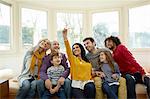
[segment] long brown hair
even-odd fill
[[[106,59],[113,73],[115,71],[114,66],[114,60],[110,51],[106,50],[104,50],[100,52],[99,54],[102,52],[106,55]],[[99,63],[100,67],[101,67],[103,63],[102,62],[101,63],[99,59]]]

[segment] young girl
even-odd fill
[[[99,60],[100,68],[99,68],[103,73],[100,74],[98,73],[95,74],[99,76],[102,78],[102,89],[105,94],[106,92],[107,98],[115,99],[118,99],[118,91],[119,83],[118,81],[121,75],[117,64],[114,62],[111,54],[110,51],[106,50],[105,51],[101,51],[100,53]]]

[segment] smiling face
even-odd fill
[[[86,49],[90,52],[92,52],[95,48],[95,44],[96,46],[95,42],[91,42],[90,40],[87,40],[83,42]]]
[[[59,51],[60,49],[59,43],[57,41],[53,41],[52,44],[52,49],[56,51]]]
[[[45,40],[41,40],[39,43],[39,47],[45,50],[48,50],[51,46],[50,41],[47,39],[43,39]]]
[[[53,56],[52,57],[51,63],[55,66],[56,66],[60,65],[61,61],[61,57],[60,54],[57,54]]]
[[[76,56],[80,56],[81,54],[81,50],[79,46],[80,45],[75,44],[73,47],[73,51],[72,49],[74,55]]]
[[[106,62],[107,60],[106,61],[106,56],[104,52],[100,52],[100,57],[99,55],[100,62]]]
[[[106,39],[105,42],[105,47],[106,47],[111,50],[114,51],[119,44],[121,44],[120,40],[117,38],[113,38],[111,39]]]
[[[107,40],[106,43],[106,47],[111,50],[113,51],[116,47],[116,44],[111,40]]]

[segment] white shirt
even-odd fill
[[[72,80],[72,82],[71,86],[74,88],[78,88],[84,90],[85,83],[86,84],[90,82],[95,82],[92,80],[83,81],[77,80]]]

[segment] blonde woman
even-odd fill
[[[35,94],[36,86],[36,82],[39,78],[39,71],[41,67],[42,61],[42,59],[45,55],[47,50],[50,49],[51,45],[50,47],[50,41],[48,39],[44,39],[40,41],[39,42],[36,46],[32,48],[28,51],[26,53],[25,58],[24,56],[23,67],[21,73],[18,78],[19,83],[20,87],[16,97],[16,99],[33,98]]]

